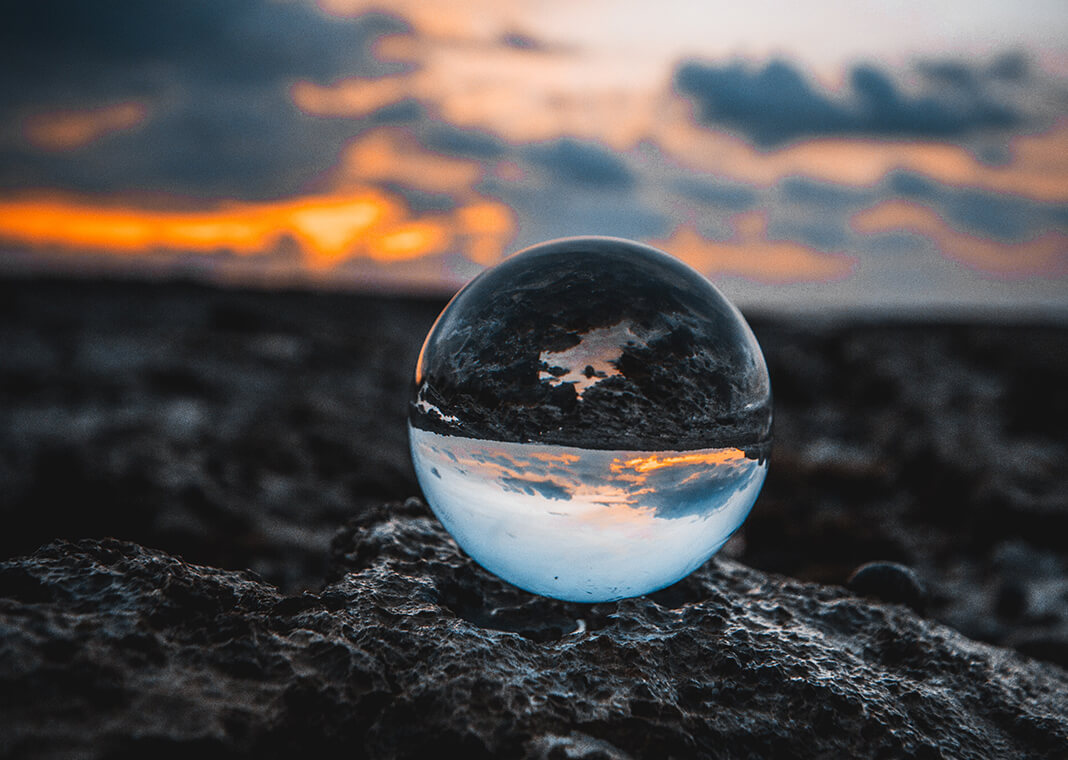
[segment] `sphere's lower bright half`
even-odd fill
[[[423,492],[439,520],[472,558],[505,580],[534,593],[570,601],[597,602],[641,595],[668,586],[703,564],[745,520],[766,476],[767,463],[748,458],[738,448],[645,452],[592,450],[561,446],[488,441],[441,435],[411,428],[412,455]]]

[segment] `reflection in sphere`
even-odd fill
[[[528,248],[477,277],[455,296],[433,325],[420,354],[408,417],[412,454],[419,481],[431,508],[464,550],[490,571],[533,593],[574,601],[605,601],[644,594],[678,581],[706,561],[744,521],[766,476],[771,420],[770,384],[761,350],[740,313],[703,276],[666,254],[636,243],[612,238],[570,238]]]

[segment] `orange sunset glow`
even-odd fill
[[[611,468],[612,472],[619,474],[629,469],[641,474],[669,467],[686,467],[700,464],[707,465],[725,465],[741,463],[747,459],[743,450],[730,448],[720,450],[691,452],[669,455],[656,453],[623,461],[617,460],[613,461]]]
[[[355,253],[381,262],[411,259],[445,250],[454,240],[470,238],[470,244],[488,261],[500,253],[508,217],[507,209],[485,203],[464,207],[448,215],[412,218],[399,200],[372,189],[343,194],[316,196],[266,203],[233,203],[213,209],[194,212],[174,212],[104,207],[72,199],[49,199],[0,202],[0,238],[37,246],[110,251],[120,255],[144,255],[161,248],[179,251],[208,252],[227,250],[244,256],[268,253],[287,236],[298,243],[310,267],[325,268]]]
[[[455,0],[439,5],[333,0],[249,3],[248,9],[157,7],[150,15],[151,38],[116,52],[89,28],[77,57],[54,29],[9,54],[54,58],[48,77],[31,64],[13,66],[28,72],[9,108],[0,173],[0,266],[86,271],[107,258],[167,274],[174,261],[200,257],[202,276],[251,277],[277,251],[297,251],[294,273],[358,288],[432,288],[446,294],[511,252],[550,238],[590,234],[636,239],[664,249],[719,283],[740,304],[772,309],[999,303],[1068,313],[1068,50],[1055,17],[1026,18],[1005,3],[950,15],[957,33],[951,41],[936,32],[948,19],[911,0],[908,24],[868,3],[844,9],[821,1],[806,9],[735,9],[727,26],[709,9],[669,0],[654,12],[644,4]],[[222,275],[220,259],[239,256],[243,269]],[[215,38],[189,33],[206,26],[219,30]]]

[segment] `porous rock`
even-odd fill
[[[200,567],[133,543],[110,540],[57,541],[28,556],[0,563],[0,752],[32,757],[216,756],[409,757],[660,758],[725,757],[1054,757],[1068,749],[1068,675],[1058,667],[968,639],[905,608],[857,598],[845,590],[772,577],[727,560],[714,560],[685,581],[648,597],[589,606],[532,597],[488,575],[463,555],[419,500],[369,507],[335,537],[330,581],[321,593],[288,597],[252,574]]]

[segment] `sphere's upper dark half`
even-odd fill
[[[430,331],[420,357],[410,411],[412,426],[444,434],[503,441],[548,443],[599,449],[650,451],[724,447],[760,448],[768,439],[771,421],[770,387],[764,359],[752,333],[737,310],[704,278],[674,258],[646,246],[611,238],[572,238],[535,246],[512,257],[476,278],[453,299]]]

